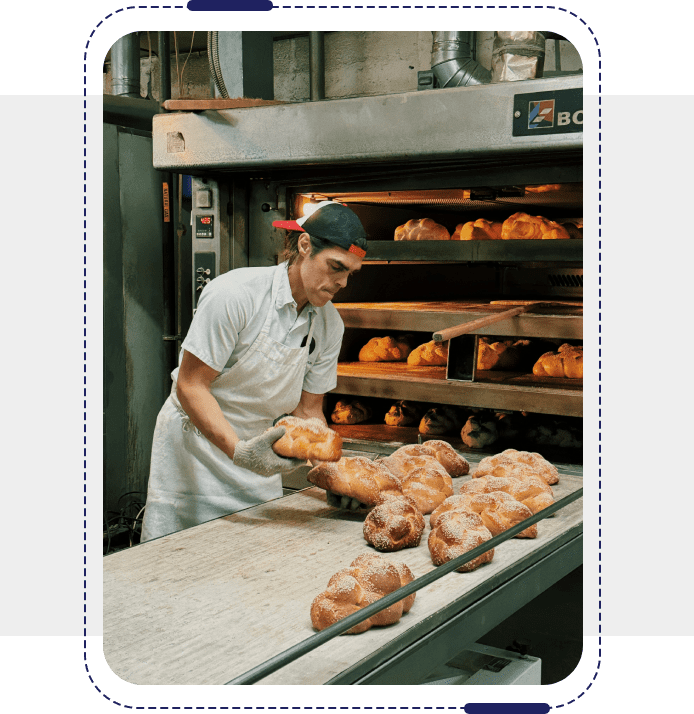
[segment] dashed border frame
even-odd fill
[[[85,46],[83,72],[83,170],[83,266],[84,289],[83,306],[83,396],[84,400],[83,447],[84,464],[83,483],[83,578],[83,656],[85,669],[89,680],[97,692],[106,700],[125,709],[198,710],[202,709],[215,710],[298,710],[342,710],[346,709],[365,710],[403,709],[408,710],[464,710],[465,706],[412,707],[326,706],[291,707],[237,706],[165,706],[161,707],[128,705],[117,701],[103,692],[91,676],[87,660],[87,424],[87,246],[87,53],[92,37],[105,21],[127,10],[144,9],[187,9],[182,5],[135,5],[121,8],[105,16],[93,29]],[[598,659],[595,673],[585,689],[572,700],[549,707],[559,709],[577,702],[593,685],[599,673],[602,657],[602,565],[601,552],[602,502],[601,498],[602,482],[602,435],[601,431],[602,383],[601,355],[602,349],[602,273],[601,269],[602,249],[602,59],[600,46],[594,32],[584,19],[570,10],[552,5],[280,5],[273,5],[272,9],[489,9],[549,9],[567,13],[582,23],[590,33],[594,41],[598,55],[598,269]]]

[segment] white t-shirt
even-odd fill
[[[299,315],[290,287],[286,262],[277,266],[257,268],[239,268],[220,275],[209,283],[201,294],[195,315],[181,348],[193,354],[214,370],[221,372],[230,369],[251,346],[261,331],[271,306],[272,281],[276,272],[281,270],[280,281],[270,324],[270,337],[291,348],[299,347],[308,334],[311,320],[315,323],[313,338],[315,346],[309,355],[302,389],[313,394],[322,394],[334,389],[337,383],[337,362],[344,330],[343,322],[337,310],[331,302],[322,307],[315,307],[309,303]],[[177,367],[171,375],[175,381],[178,371]]]

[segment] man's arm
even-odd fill
[[[176,393],[182,407],[192,422],[207,439],[225,453],[232,460],[239,438],[223,414],[217,401],[210,392],[210,384],[220,373],[210,367],[193,354],[184,350],[178,374]]]
[[[294,416],[305,419],[312,418],[318,418],[327,424],[323,411],[323,404],[324,394],[313,394],[302,390],[300,401],[296,409],[292,412],[292,416]]]

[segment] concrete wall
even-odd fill
[[[413,91],[417,91],[417,72],[430,69],[432,35],[430,31],[403,31],[399,32],[331,32],[325,34],[325,50],[326,98],[373,95]],[[275,99],[291,102],[308,100],[310,95],[308,36],[274,41],[274,82]],[[179,47],[178,67],[173,56],[171,72],[172,98],[207,98],[212,96],[206,51],[190,53]],[[144,56],[141,62],[141,96],[148,96],[148,82],[150,86],[149,97],[158,100],[159,64],[157,57]],[[493,38],[493,32],[477,32],[477,59],[484,66],[490,69]],[[581,68],[580,56],[570,43],[561,41],[561,69],[571,71]],[[545,69],[551,71],[555,69],[555,41],[547,41]],[[104,93],[111,92],[111,75],[109,70],[104,75]]]

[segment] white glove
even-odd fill
[[[258,436],[246,441],[240,441],[236,444],[233,460],[234,464],[263,476],[271,476],[279,473],[284,474],[289,473],[305,463],[299,459],[281,457],[273,451],[272,444],[282,437],[287,429],[283,426],[273,428]]]
[[[357,499],[353,497],[339,495],[330,491],[326,491],[327,499],[327,504],[332,507],[344,510],[354,511],[361,508],[367,508],[368,506],[364,505]]]

